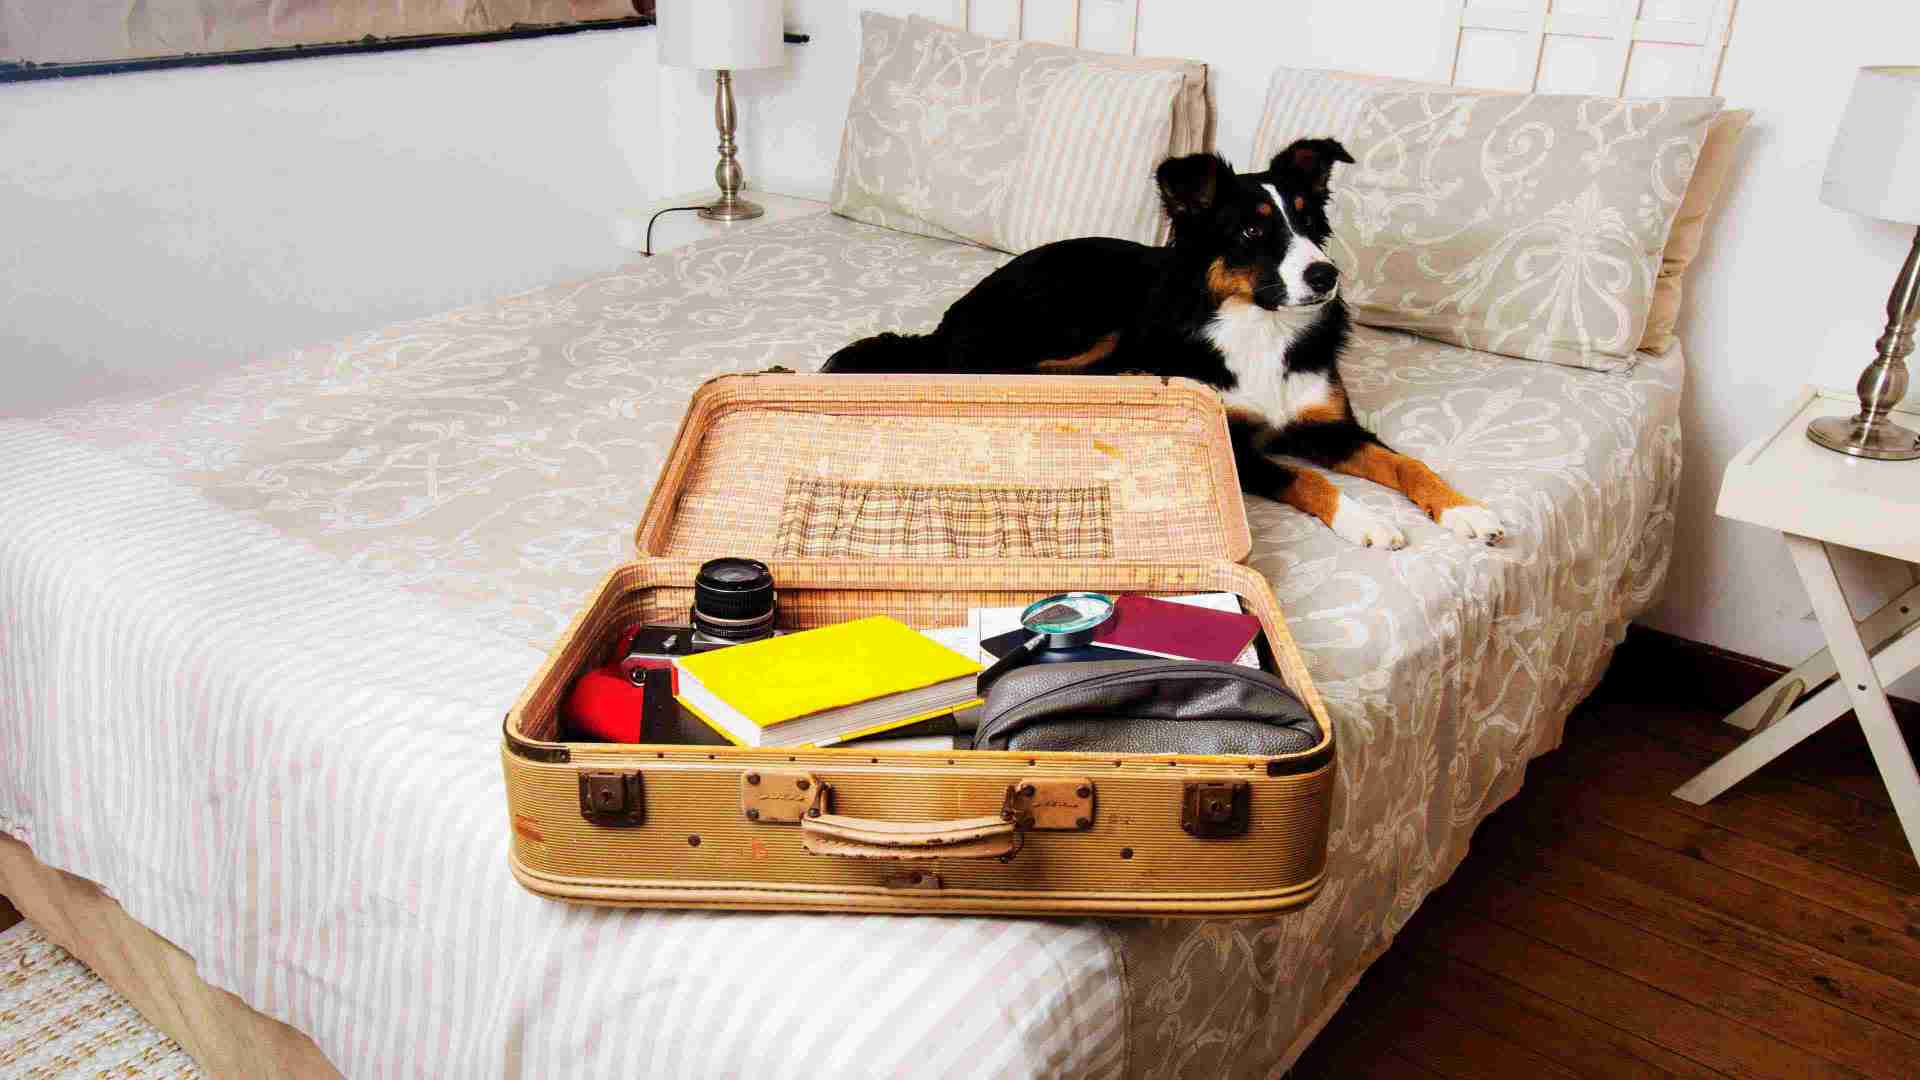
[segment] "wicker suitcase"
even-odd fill
[[[1332,728],[1266,581],[1241,564],[1251,545],[1220,400],[1208,387],[1175,379],[1056,376],[927,378],[768,374],[721,376],[696,392],[636,534],[637,556],[602,582],[505,720],[503,752],[514,876],[536,894],[577,902],[620,906],[902,912],[1163,915],[1254,914],[1305,905],[1321,887],[1334,772]],[[1323,737],[1312,750],[1274,758],[953,751],[923,752],[560,742],[557,709],[575,675],[608,658],[620,628],[638,620],[684,621],[698,564],[721,554],[764,558],[774,571],[782,626],[801,628],[880,613],[923,627],[964,625],[969,607],[1022,604],[1054,592],[1233,592],[1264,627],[1262,662],[1286,681],[1319,721]],[[1012,547],[1020,558],[967,558]]]

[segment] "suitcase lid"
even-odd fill
[[[714,377],[695,391],[636,531],[636,552],[643,558],[701,559],[729,555],[768,559],[1028,559],[1093,560],[1246,559],[1252,543],[1221,399],[1209,386],[1192,380],[1109,376],[871,376],[768,373]]]

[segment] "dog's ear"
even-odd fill
[[[1330,138],[1298,139],[1274,157],[1270,164],[1271,171],[1277,176],[1292,180],[1294,189],[1322,196],[1328,194],[1330,174],[1335,163],[1351,163],[1355,160],[1339,141]]]
[[[1165,160],[1156,171],[1156,181],[1162,202],[1170,217],[1177,221],[1212,209],[1227,179],[1233,175],[1233,169],[1225,159],[1214,153],[1197,153]]]

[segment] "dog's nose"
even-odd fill
[[[1311,264],[1303,271],[1303,277],[1307,285],[1319,293],[1329,293],[1338,282],[1338,271],[1336,266],[1330,262],[1321,261]]]

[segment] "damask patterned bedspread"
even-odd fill
[[[1354,405],[1384,438],[1495,508],[1511,529],[1499,549],[1459,542],[1394,493],[1344,477],[1337,484],[1401,526],[1411,543],[1397,553],[1353,547],[1293,509],[1253,498],[1254,565],[1271,580],[1338,725],[1340,774],[1327,887],[1309,909],[1270,919],[1196,921],[917,919],[604,912],[536,901],[508,879],[496,753],[499,713],[600,575],[631,552],[631,533],[689,395],[708,375],[782,365],[806,371],[850,338],[927,325],[1003,256],[823,216],[762,226],[624,269],[260,363],[203,386],[146,400],[103,402],[0,428],[0,828],[24,836],[44,859],[100,882],[134,914],[196,955],[207,978],[308,1032],[349,1075],[601,1075],[651,1060],[654,1074],[822,1075],[893,1073],[1185,1076],[1266,1075],[1281,1067],[1466,850],[1473,826],[1519,787],[1529,758],[1557,746],[1564,721],[1665,577],[1679,460],[1679,352],[1609,374],[1514,360],[1363,328],[1343,369]],[[807,994],[756,994],[752,975],[774,959],[821,973]],[[107,660],[136,664],[121,684],[93,685]]]

